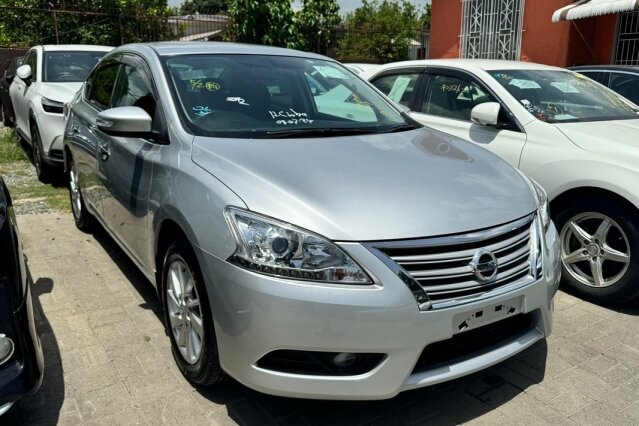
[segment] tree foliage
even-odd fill
[[[171,39],[175,37],[175,30],[170,27],[166,19],[171,13],[166,0],[73,0],[69,1],[61,0],[44,1],[40,0],[0,0],[0,41],[5,45],[27,47],[38,44],[94,44],[117,45],[132,42]]]
[[[303,0],[302,5],[302,10],[296,13],[295,19],[295,23],[297,39],[295,40],[294,47],[302,50],[325,54],[327,53],[331,41],[332,29],[340,23],[339,6],[335,0]]]
[[[294,13],[292,9],[290,0],[230,0],[228,11],[230,19],[230,24],[227,30],[227,38],[233,41],[285,47],[292,43],[295,38],[295,28],[293,24]]]
[[[339,41],[338,56],[344,61],[379,62],[390,62],[408,59],[410,42],[416,37],[417,31],[421,29],[419,12],[413,4],[405,0],[399,2],[384,0],[380,3],[376,0],[362,0],[362,6],[346,16],[345,23],[348,33]]]
[[[185,15],[189,15],[197,13],[202,14],[218,14],[226,12],[228,8],[228,4],[227,0],[187,0],[181,5],[180,10],[180,14]]]

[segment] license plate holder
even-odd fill
[[[453,318],[452,330],[454,334],[458,334],[517,315],[522,312],[523,300],[523,296],[522,296],[505,301],[488,305],[455,315]]]

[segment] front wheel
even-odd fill
[[[555,222],[560,232],[562,269],[562,282],[582,296],[595,302],[616,304],[626,302],[639,297],[639,218],[634,211],[620,201],[611,198],[601,199],[575,200],[565,205],[556,215]]]
[[[192,249],[187,241],[180,239],[169,247],[165,256],[162,275],[162,295],[166,326],[172,346],[172,353],[179,368],[188,381],[196,384],[209,386],[216,384],[223,379],[224,374],[219,362],[217,344],[206,286],[198,264]]]
[[[37,126],[33,125],[31,129],[32,149],[32,157],[37,177],[42,183],[46,183],[50,182],[52,174],[50,167],[44,160],[43,155],[43,151],[41,139]]]

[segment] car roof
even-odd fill
[[[399,66],[403,67],[418,66],[434,66],[451,67],[470,70],[483,70],[487,71],[496,70],[562,70],[562,68],[540,64],[530,62],[499,60],[473,59],[429,59],[427,60],[419,60],[398,62],[385,65],[379,68],[375,69],[376,72],[390,68]]]
[[[300,57],[312,59],[332,60],[324,56],[295,50],[276,47],[237,43],[223,42],[190,42],[157,42],[137,44],[131,44],[122,46],[117,50],[133,50],[147,46],[151,48],[160,56],[184,55],[189,54],[236,54],[259,55],[270,55]]]
[[[44,51],[101,51],[106,52],[110,51],[115,48],[110,46],[94,45],[82,45],[68,44],[66,45],[43,45],[42,47]]]
[[[634,66],[612,65],[584,65],[580,66],[570,67],[568,69],[576,71],[583,70],[599,70],[603,71],[606,70],[623,71],[627,71],[639,74],[639,66]]]

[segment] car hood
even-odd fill
[[[414,238],[472,231],[513,221],[535,210],[536,202],[528,184],[517,171],[505,162],[482,148],[429,129],[385,134],[324,138],[278,139],[231,139],[196,137],[193,143],[193,161],[222,181],[242,199],[251,210],[297,225],[338,241],[367,241]]]
[[[639,119],[634,119],[630,120],[599,121],[591,122],[567,123],[559,123],[554,125],[575,144],[581,148],[587,151],[609,155],[617,155],[637,157],[639,145]]]
[[[40,92],[41,96],[45,97],[51,100],[61,102],[67,102],[71,101],[74,96],[81,87],[83,83],[79,82],[74,82],[70,83],[45,83],[41,85]]]

